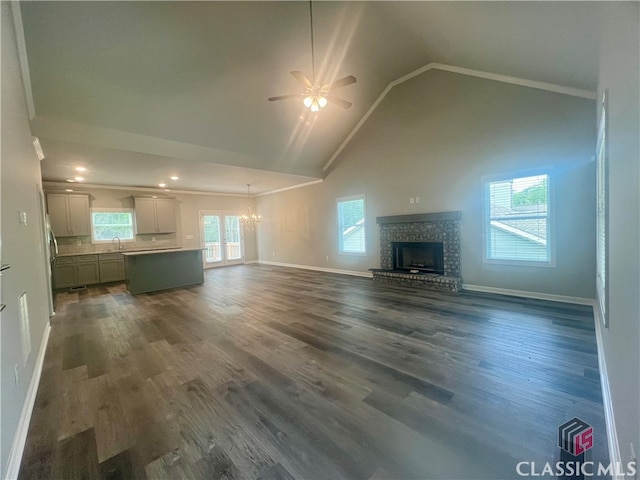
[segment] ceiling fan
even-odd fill
[[[296,98],[303,98],[304,105],[309,108],[312,112],[316,113],[329,103],[345,109],[351,108],[352,103],[329,94],[332,90],[350,85],[356,83],[356,77],[352,75],[347,76],[328,84],[322,85],[316,83],[313,26],[313,16],[312,1],[310,0],[309,4],[311,33],[312,81],[310,80],[300,71],[295,70],[290,72],[292,76],[302,83],[305,89],[303,93],[284,95],[272,97],[268,98],[268,101],[275,101]]]

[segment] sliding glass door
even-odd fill
[[[200,225],[202,245],[204,252],[203,259],[205,268],[234,264],[243,263],[243,237],[238,215],[226,214],[222,212],[208,211],[200,211]]]

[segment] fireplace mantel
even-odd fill
[[[379,224],[413,223],[418,223],[440,221],[449,221],[447,220],[459,221],[461,217],[461,211],[452,211],[450,212],[446,212],[428,213],[418,214],[400,215],[376,217],[376,223]]]

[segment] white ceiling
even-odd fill
[[[51,2],[22,2],[21,8],[35,110],[32,128],[41,141],[46,158],[42,164],[44,180],[63,181],[73,175],[72,167],[80,163],[88,167],[88,183],[153,187],[173,173],[181,178],[171,186],[175,189],[244,193],[249,182],[255,194],[323,178],[322,168],[390,82],[432,62],[436,62],[588,90],[596,89],[598,65],[600,2],[318,2],[313,2],[317,80],[322,84],[347,75],[356,75],[358,82],[333,93],[354,104],[349,111],[329,105],[315,118],[296,100],[268,102],[270,96],[302,92],[302,87],[288,72],[297,69],[311,76],[308,2],[127,2]]]

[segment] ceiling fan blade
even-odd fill
[[[330,91],[330,90],[343,87],[356,83],[357,80],[355,76],[350,75],[343,78],[335,81],[322,87],[324,91],[325,90]]]
[[[298,98],[303,95],[301,94],[288,94],[290,95],[285,95],[272,97],[268,98],[268,101],[275,101],[293,98]]]
[[[306,87],[309,88],[309,89],[313,87],[313,86],[310,80],[300,71],[290,71],[291,75],[293,76],[299,81]]]
[[[352,103],[342,99],[335,97],[331,96],[327,96],[327,101],[330,103],[340,107],[346,109],[350,108],[352,105]]]

